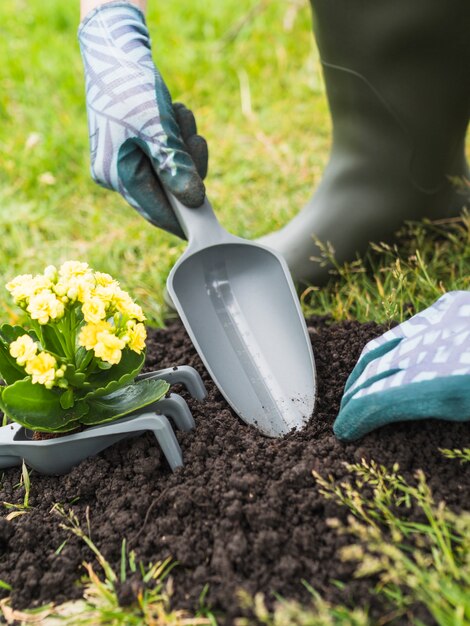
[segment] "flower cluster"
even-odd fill
[[[96,358],[111,365],[118,364],[122,357],[122,352],[126,347],[139,354],[145,349],[146,331],[143,322],[145,318],[142,310],[109,274],[93,271],[86,262],[68,261],[58,269],[54,266],[47,267],[43,273],[35,276],[28,274],[18,276],[7,284],[7,288],[18,305],[24,309],[32,320],[41,326],[52,323],[76,330],[74,337],[78,346],[82,346],[88,351],[93,351]],[[26,335],[17,340],[23,342],[13,348],[18,363],[30,368],[33,381],[46,385],[57,384],[62,370],[44,352],[33,353],[34,347],[29,344]]]
[[[143,311],[110,275],[95,271],[85,263],[70,260],[58,268],[49,266],[39,275],[26,274],[18,276],[6,285],[16,302],[29,318],[27,328],[6,323],[0,325],[0,408],[6,417],[28,429],[42,432],[67,433],[81,426],[93,426],[129,415],[157,402],[168,392],[169,384],[160,379],[139,379],[138,375],[144,365],[146,333]]]
[[[67,382],[64,378],[66,368],[65,364],[59,366],[58,362],[54,356],[45,350],[40,350],[40,346],[29,334],[24,334],[10,344],[9,351],[12,357],[15,358],[18,365],[23,366],[27,374],[31,376],[32,384],[43,384],[48,390],[55,386],[67,388]]]

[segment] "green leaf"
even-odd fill
[[[68,363],[65,373],[65,377],[71,386],[80,388],[86,386],[86,374],[82,372],[77,372],[74,366]]]
[[[97,364],[100,369],[103,370],[107,370],[111,369],[113,365],[112,364],[105,361],[99,360],[97,360]]]
[[[60,356],[66,356],[64,350],[60,341],[57,336],[60,331],[54,323],[49,323],[51,324],[41,325],[42,339],[42,343],[44,348]]]
[[[0,326],[0,337],[5,343],[10,344],[21,336],[27,334],[32,337],[33,341],[38,341],[37,334],[33,331],[29,330],[29,331],[18,325],[4,324]]]
[[[79,346],[75,351],[75,362],[78,369],[85,369],[94,357],[94,353],[93,350],[86,350],[84,346]],[[85,366],[83,367],[84,362]]]
[[[24,379],[4,388],[2,394],[2,404],[6,413],[12,420],[29,429],[46,432],[63,432],[73,429],[80,420],[85,416],[89,409],[88,404],[82,401],[77,402],[72,408],[64,410],[60,404],[61,393],[55,390],[49,390],[38,384],[32,384],[31,379]]]
[[[89,388],[87,383],[82,386],[88,391],[82,398],[84,400],[108,395],[120,388],[132,382],[142,368],[145,360],[145,353],[138,354],[127,349],[123,353],[120,363],[105,372],[100,372],[89,377],[87,382],[90,386]]]
[[[60,404],[63,409],[69,409],[73,407],[74,405],[74,396],[73,389],[69,388],[60,396]]]
[[[138,410],[159,400],[167,393],[170,385],[164,381],[160,380],[142,380],[121,388],[111,394],[101,398],[92,399],[88,401],[90,409],[88,414],[80,419],[81,423],[88,425],[94,425],[112,421],[118,418]]]

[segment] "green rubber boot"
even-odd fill
[[[404,220],[435,219],[458,215],[467,199],[457,192],[451,177],[469,177],[464,148],[470,105],[470,0],[311,0],[315,33],[321,57],[333,125],[333,144],[330,159],[316,193],[298,215],[284,228],[259,240],[284,254],[295,280],[318,284],[325,280],[328,270],[310,259],[320,253],[311,235],[333,244],[338,262],[344,262],[364,251],[370,241],[389,241]]]

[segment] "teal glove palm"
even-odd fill
[[[79,40],[85,69],[87,113],[89,126],[92,176],[102,186],[117,191],[150,222],[181,237],[185,237],[166,198],[165,190],[171,193],[187,206],[196,208],[204,202],[205,189],[202,180],[206,175],[208,158],[206,142],[197,132],[194,115],[181,104],[173,104],[168,90],[152,59],[149,35],[143,14],[134,6],[125,2],[113,2],[101,6],[86,17],[79,29]]]
[[[393,422],[432,418],[454,421],[470,421],[470,292],[461,291],[445,293],[434,305],[367,344],[347,382],[339,413],[333,427],[336,435],[339,439],[348,441],[357,439],[379,427]]]

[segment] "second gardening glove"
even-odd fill
[[[198,135],[193,114],[183,104],[173,104],[168,90],[152,59],[150,39],[144,16],[138,8],[125,2],[112,2],[95,9],[83,21],[79,29],[79,40],[85,70],[87,107],[90,141],[92,177],[102,186],[117,191],[150,222],[180,237],[185,237],[165,194],[166,189],[188,207],[197,208],[204,202],[205,190],[202,180],[207,172],[208,153],[206,141]]]
[[[436,418],[453,421],[470,421],[470,292],[466,291],[448,292],[427,309],[367,344],[347,382],[339,414],[334,424],[334,432],[339,439],[347,441],[354,440],[383,425],[395,422],[428,418]]]

